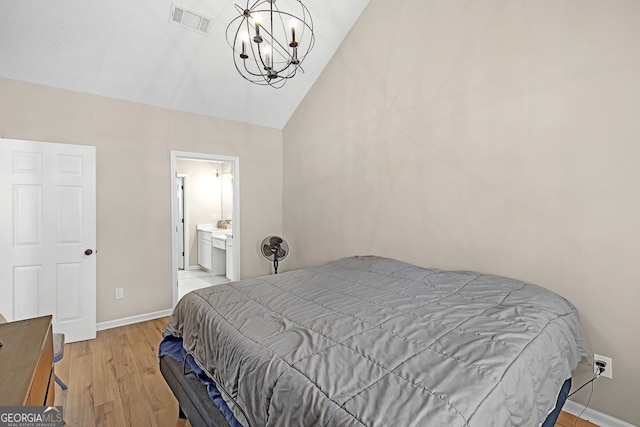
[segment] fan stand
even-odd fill
[[[273,245],[272,247],[271,245],[271,250],[274,256],[274,262],[273,260],[274,270],[274,274],[278,274],[278,268],[279,264],[278,255],[278,251],[280,247],[280,245]]]

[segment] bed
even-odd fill
[[[549,290],[512,279],[466,271],[446,271],[418,267],[392,259],[369,256],[346,258],[316,267],[210,287],[189,293],[179,302],[169,320],[159,352],[161,371],[180,403],[181,411],[193,425],[296,426],[552,426],[569,389],[571,373],[582,357],[591,354],[581,332],[577,310],[571,303]]]

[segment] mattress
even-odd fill
[[[246,425],[265,426],[297,425],[540,426],[555,406],[558,392],[582,356],[590,354],[581,332],[577,310],[567,300],[543,288],[507,278],[464,271],[452,272],[422,268],[394,260],[376,257],[351,257],[317,267],[202,289],[185,296],[176,307],[164,335],[182,338],[185,349],[217,383],[236,418]]]

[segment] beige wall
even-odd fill
[[[595,0],[565,1],[501,1],[373,0],[284,130],[284,231],[293,251],[284,268],[303,267],[354,254],[374,254],[396,258],[423,266],[474,270],[510,276],[543,285],[570,299],[580,310],[587,337],[595,352],[613,357],[614,379],[598,379],[591,407],[629,422],[640,423],[638,399],[640,339],[638,244],[640,240],[640,30],[640,2]],[[585,403],[589,388],[574,398]],[[580,381],[590,368],[581,366]]]
[[[0,130],[2,137],[63,143],[93,145],[97,147],[97,315],[98,323],[171,308],[171,299],[170,151],[175,150],[240,157],[241,268],[243,277],[269,274],[269,265],[258,252],[258,246],[265,235],[282,233],[282,188],[264,179],[265,164],[271,174],[277,174],[275,182],[281,182],[282,158],[282,135],[281,131],[122,101],[8,80],[0,78]],[[125,300],[114,301],[115,287],[124,287]]]

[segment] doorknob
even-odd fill
[[[86,249],[84,253],[86,255],[88,255],[86,256],[92,255],[93,252],[92,249]]]

